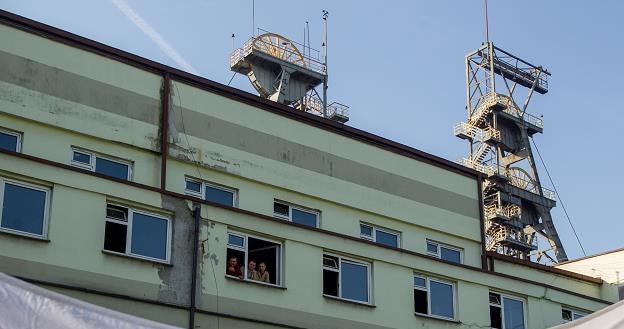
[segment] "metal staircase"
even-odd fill
[[[541,67],[535,66],[495,46],[490,41],[466,56],[467,88],[467,120],[453,125],[454,135],[469,142],[469,156],[459,161],[463,165],[484,173],[486,180],[483,185],[484,213],[486,232],[486,249],[524,259],[530,259],[543,254],[554,262],[568,260],[550,215],[550,209],[555,206],[556,193],[541,186],[529,140],[534,134],[543,132],[543,120],[525,112],[534,93],[544,94],[548,92],[548,77],[550,73]],[[547,241],[549,252],[538,250],[536,234]]]

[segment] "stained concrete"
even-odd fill
[[[0,51],[0,80],[9,83],[67,100],[120,115],[151,124],[158,125],[160,116],[160,100],[135,93],[122,88],[107,84],[15,55]]]
[[[186,200],[171,197],[166,195],[162,195],[162,208],[173,212],[176,216],[172,218],[171,249],[171,266],[163,266],[158,269],[158,275],[161,280],[161,285],[157,297],[158,301],[182,305],[190,305],[191,273],[193,258],[193,241],[194,220],[192,210]]]
[[[190,135],[270,159],[398,196],[477,219],[479,210],[474,199],[440,188],[313,148],[188,109],[175,106],[171,114],[176,119],[174,132],[183,131]],[[24,58],[0,51],[0,80],[34,90],[148,123],[158,125],[160,118],[160,105],[159,100],[151,98],[52,67]],[[184,117],[184,126],[180,121]],[[185,143],[177,138],[180,143]]]

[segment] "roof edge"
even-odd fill
[[[285,105],[270,101],[244,91],[177,69],[119,49],[28,18],[0,9],[0,23],[59,42],[91,52],[144,70],[163,75],[170,75],[172,79],[191,84],[201,89],[235,100],[240,101],[249,105],[341,135],[404,156],[430,164],[472,178],[478,178],[481,174],[475,170],[463,166],[451,161],[383,137],[324,118],[301,111],[295,110]]]
[[[561,269],[554,267],[532,262],[526,260],[515,258],[510,256],[504,255],[494,252],[488,251],[487,256],[491,257],[498,260],[519,265],[525,266],[539,270],[549,272],[553,274],[566,276],[574,279],[581,280],[597,284],[602,284],[603,280],[602,279],[589,276],[567,270]]]
[[[557,264],[556,266],[574,263],[578,261],[580,261],[588,259],[602,256],[607,255],[613,253],[622,252],[624,251],[624,247],[620,248],[619,248],[602,252],[595,254],[581,257],[563,262]]]

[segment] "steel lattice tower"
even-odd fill
[[[534,93],[544,94],[548,93],[548,71],[539,66],[533,65],[487,42],[466,56],[467,106],[467,121],[454,125],[455,136],[469,141],[469,156],[459,161],[464,165],[485,173],[483,188],[484,213],[487,250],[526,259],[536,256],[538,262],[544,256],[555,262],[566,261],[567,257],[551,217],[550,210],[556,205],[554,192],[542,187],[529,140],[534,134],[543,132],[543,120],[525,112]],[[538,250],[536,233],[542,236],[551,245],[545,250]]]

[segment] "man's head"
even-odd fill
[[[231,266],[236,266],[238,264],[238,260],[237,257],[233,256],[231,256],[228,261],[228,264]]]

